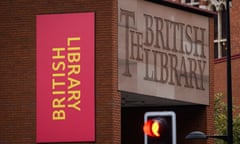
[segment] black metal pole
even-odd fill
[[[230,26],[230,20],[229,3],[232,1],[230,0],[226,0],[226,27],[227,45],[227,52],[226,56],[227,62],[227,106],[228,104],[227,109],[228,107],[227,112],[228,119],[227,122],[227,129],[228,135],[227,133],[228,139],[228,144],[233,144],[233,128],[232,111],[232,84],[231,67],[231,43]]]

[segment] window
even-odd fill
[[[225,20],[226,13],[225,6],[223,4],[217,3],[216,2],[216,6],[214,4],[210,9],[214,11],[218,13],[217,14],[214,18],[214,58],[221,58],[226,56],[226,23],[226,18]],[[217,6],[217,8],[215,7]]]
[[[186,3],[187,4],[195,7],[199,7],[199,0],[181,0],[182,3]]]
[[[227,43],[226,36],[226,18],[225,1],[223,0],[208,0],[208,2],[210,10],[214,11],[218,14],[214,17],[214,54],[214,58],[221,58],[226,56],[226,41]],[[181,3],[185,3],[192,6],[199,7],[200,5],[200,0],[181,0]],[[207,0],[203,0],[205,1]]]

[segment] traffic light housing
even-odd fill
[[[144,134],[144,144],[176,144],[176,117],[174,112],[146,112],[144,116],[144,124],[143,128]]]

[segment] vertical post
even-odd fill
[[[227,111],[228,117],[227,124],[228,140],[228,144],[233,144],[233,128],[232,111],[232,84],[231,67],[231,45],[230,28],[230,18],[229,5],[231,1],[232,0],[226,0],[226,26],[227,44],[227,56],[226,54],[227,62],[227,106],[228,104],[227,109],[228,107]]]

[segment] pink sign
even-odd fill
[[[37,108],[37,130],[36,135],[37,142],[91,142],[95,141],[95,62],[95,26],[94,13],[78,13],[74,14],[62,14],[38,15],[36,20],[37,28],[36,34],[37,44],[36,54],[37,56],[37,94],[36,98]]]

